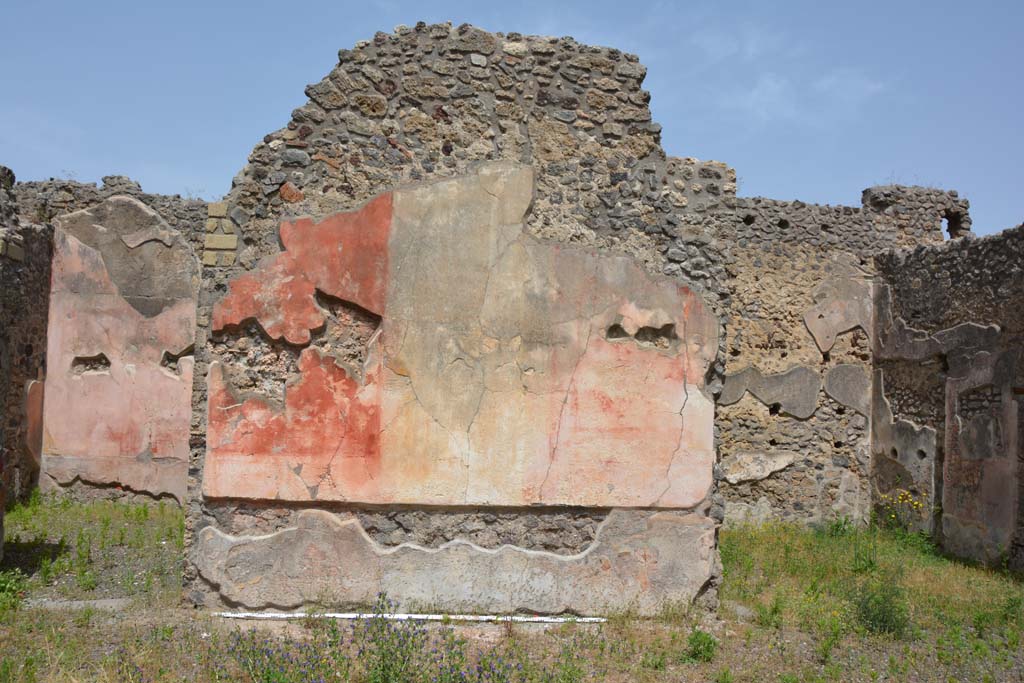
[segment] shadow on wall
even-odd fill
[[[1024,225],[986,238],[959,240],[931,248],[885,253],[875,260],[884,284],[876,290],[875,305],[878,329],[875,341],[875,487],[878,495],[923,503],[913,522],[918,528],[932,533],[949,553],[987,563],[1024,567],[1024,516],[1020,464],[1024,434],[1021,396],[1024,392],[1024,315],[1019,304],[1024,298]]]
[[[29,223],[20,215],[14,192],[15,176],[8,168],[0,166],[0,289],[3,293],[0,304],[0,408],[3,417],[0,426],[0,508],[5,498],[8,504],[25,498],[38,481],[40,461],[42,390],[40,382],[44,374],[47,337],[47,319],[50,273],[52,227]]]

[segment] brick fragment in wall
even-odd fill
[[[237,248],[238,237],[236,235],[220,234],[208,234],[205,239],[204,245],[206,249],[218,250],[232,250]]]
[[[211,202],[208,206],[208,216],[212,218],[222,218],[227,216],[228,206],[226,202]]]

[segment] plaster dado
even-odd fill
[[[627,608],[654,615],[667,604],[689,603],[709,587],[718,571],[715,522],[704,514],[678,511],[613,510],[599,526],[596,539],[583,552],[567,556],[506,545],[494,550],[457,539],[433,550],[409,543],[384,549],[369,538],[357,519],[349,514],[336,515],[320,510],[304,510],[290,527],[263,536],[231,536],[211,526],[201,530],[193,555],[199,574],[228,600],[251,609],[290,609],[328,598],[339,607],[366,605],[383,592],[406,609],[426,609],[441,603],[447,610],[460,611],[602,614]]]
[[[287,382],[283,406],[273,406],[266,398],[235,396],[220,362],[211,364],[209,376],[208,434],[203,486],[206,497],[457,505],[562,505],[693,508],[709,495],[714,458],[712,401],[703,393],[704,376],[717,348],[717,320],[690,290],[667,278],[648,275],[628,257],[608,256],[539,241],[524,234],[523,220],[532,199],[533,170],[513,163],[483,164],[473,175],[382,195],[354,212],[282,224],[284,252],[231,282],[226,296],[213,309],[213,328],[218,331],[254,318],[270,336],[305,345],[326,320],[314,297],[317,290],[382,316],[380,329],[369,341],[364,367],[346,367],[321,349],[306,347],[298,358],[300,376]]]

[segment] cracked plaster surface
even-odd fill
[[[780,411],[800,419],[806,419],[813,415],[817,406],[818,394],[821,388],[821,376],[814,369],[804,366],[795,366],[783,372],[776,374],[764,374],[756,367],[749,367],[726,377],[719,400],[721,405],[730,405],[737,402],[748,392],[767,406],[777,405]]]
[[[700,512],[613,510],[598,527],[596,540],[582,552],[567,556],[507,545],[490,550],[459,539],[436,548],[425,548],[410,543],[384,548],[369,538],[356,517],[309,509],[301,513],[293,526],[263,536],[232,536],[210,526],[201,531],[192,556],[201,576],[231,603],[253,609],[291,609],[320,600],[324,595],[344,596],[344,606],[368,605],[383,591],[403,610],[443,603],[450,610],[508,613],[512,612],[602,614],[628,609],[650,616],[667,604],[689,604],[716,572],[715,522]]]
[[[370,343],[361,377],[314,348],[301,351],[300,376],[287,382],[283,411],[257,396],[234,396],[219,362],[211,364],[207,455],[202,483],[208,497],[426,504],[521,505],[538,504],[690,508],[704,500],[713,482],[713,405],[703,390],[704,376],[717,348],[718,321],[693,292],[670,279],[648,275],[632,259],[542,242],[524,233],[523,221],[532,200],[533,170],[510,162],[479,166],[476,174],[384,194],[357,211],[281,225],[285,251],[232,282],[227,295],[213,309],[213,327],[219,330],[254,318],[269,335],[302,345],[324,320],[315,300],[316,290],[362,307],[383,319]]]
[[[188,459],[193,359],[184,353],[192,347],[195,325],[195,294],[198,267],[188,246],[155,212],[133,198],[117,196],[88,209],[61,216],[55,230],[45,387],[41,438],[43,483],[66,485],[78,480],[101,485],[116,485],[155,495],[169,494],[184,500]],[[102,357],[108,362],[101,370],[78,371],[75,359]],[[166,352],[180,357],[174,371],[160,364]],[[107,267],[117,262],[113,273]]]

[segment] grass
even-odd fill
[[[785,624],[816,639],[816,652],[823,674],[845,644],[859,648],[876,646],[888,653],[883,667],[864,662],[867,680],[978,680],[1002,680],[1008,670],[1021,671],[1021,632],[1024,625],[1024,588],[1018,578],[1007,573],[985,569],[943,557],[925,537],[895,528],[861,527],[837,523],[815,531],[788,524],[772,523],[761,526],[724,530],[720,538],[725,573],[721,595],[726,603],[753,606],[756,624],[763,630],[782,630]],[[931,669],[934,663],[953,672],[944,674]]]
[[[550,683],[678,681],[813,683],[832,681],[1000,681],[1024,678],[1024,586],[1013,576],[948,560],[920,537],[893,529],[863,528],[840,520],[816,531],[784,523],[722,530],[720,541],[725,576],[720,589],[722,621],[678,605],[666,605],[657,618],[644,620],[630,613],[615,615],[605,624],[459,626],[390,621],[380,618],[351,623],[309,618],[301,622],[241,627],[181,606],[182,514],[175,506],[66,502],[37,498],[7,514],[7,550],[0,572],[0,683],[35,681],[239,681],[261,683],[348,681],[355,683]],[[93,606],[71,610],[54,603],[100,597],[127,598],[127,606],[114,611]],[[391,610],[383,596],[377,612]]]
[[[5,515],[6,536],[3,567],[27,576],[25,588],[37,599],[92,599],[110,597],[136,598],[149,606],[178,604],[181,593],[181,574],[184,543],[184,520],[181,510],[175,505],[163,502],[146,505],[101,500],[87,503],[74,503],[69,500],[44,499],[36,490],[27,503],[16,506]]]

